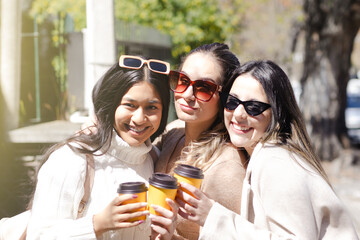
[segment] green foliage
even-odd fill
[[[79,31],[86,26],[86,0],[80,0],[75,1],[69,0],[64,0],[60,1],[56,0],[34,0],[30,13],[31,16],[35,18],[40,24],[47,19],[53,19],[54,29],[52,32],[52,40],[53,44],[58,50],[58,54],[52,61],[52,65],[54,69],[56,78],[56,93],[60,99],[59,106],[55,107],[56,114],[58,119],[66,119],[67,103],[67,76],[66,53],[66,36],[65,21],[73,20],[74,30]]]
[[[115,17],[126,22],[135,23],[146,26],[152,27],[162,32],[171,36],[173,44],[172,53],[176,59],[202,44],[214,42],[222,42],[229,41],[234,33],[238,32],[240,28],[241,19],[246,8],[246,6],[243,0],[115,0]],[[74,30],[79,31],[86,26],[86,0],[34,0],[32,6],[30,14],[35,17],[40,24],[47,19],[52,19],[54,26],[52,34],[53,45],[59,49],[59,54],[53,59],[52,63],[55,70],[60,100],[58,116],[64,116],[67,98],[66,76],[67,76],[65,47],[67,43],[65,36],[65,22],[70,15],[74,23]]]
[[[115,18],[128,22],[149,26],[157,29],[162,32],[171,36],[173,44],[173,56],[177,58],[202,44],[218,41],[223,42],[231,38],[232,34],[239,30],[242,14],[245,8],[242,0],[180,0],[115,0]]]
[[[31,8],[30,15],[34,17],[36,15],[39,23],[41,23],[50,16],[58,16],[64,19],[68,14],[72,17],[74,21],[74,26],[76,31],[80,31],[82,29],[86,26],[86,0],[75,0],[77,1],[69,0],[34,0]]]

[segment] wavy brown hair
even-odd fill
[[[215,160],[221,153],[228,139],[227,131],[223,122],[223,107],[219,100],[218,109],[218,115],[208,130],[202,133],[197,140],[193,141],[187,146],[183,150],[179,161],[198,167],[205,170],[210,167]],[[190,55],[197,53],[207,54],[213,57],[220,66],[222,70],[221,74],[222,78],[221,81],[222,85],[226,84],[233,72],[240,64],[239,60],[237,58],[229,49],[228,45],[220,43],[212,43],[203,45],[191,51],[186,57],[182,59],[182,63],[179,70],[182,69],[183,64]]]

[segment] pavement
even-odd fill
[[[360,148],[355,148],[350,150],[344,150],[340,157],[331,162],[323,162],[323,166],[337,195],[343,202],[353,220],[358,236],[360,236]]]

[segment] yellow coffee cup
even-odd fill
[[[174,177],[178,179],[178,182],[185,182],[194,186],[199,189],[200,189],[201,184],[204,177],[203,172],[202,170],[196,167],[190,165],[182,164],[178,164],[176,168],[174,170]],[[180,189],[194,197],[193,194],[192,194],[185,189],[181,188],[181,186],[180,185]]]
[[[162,173],[154,173],[150,179],[149,180],[148,202],[148,206],[150,214],[159,215],[151,206],[152,204],[154,205],[158,205],[167,209],[171,210],[170,206],[169,206],[165,200],[167,198],[174,200],[175,199],[178,187],[177,179],[174,177],[170,175]]]
[[[133,194],[137,195],[137,198],[128,200],[122,202],[122,205],[132,203],[143,202],[147,202],[147,193],[148,189],[145,184],[144,182],[126,182],[120,184],[117,191],[119,195],[128,194]],[[132,222],[142,220],[146,220],[146,216],[142,216],[134,218],[128,220],[127,222]],[[143,207],[130,212],[145,211],[146,207]]]

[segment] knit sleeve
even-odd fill
[[[69,147],[64,146],[53,153],[40,169],[38,176],[38,181],[36,187],[32,209],[32,213],[27,231],[27,239],[97,239],[93,229],[92,216],[88,216],[83,218],[77,219],[77,214],[79,205],[84,193],[84,183],[86,175],[86,160],[84,156],[76,155]]]
[[[358,239],[349,217],[344,210],[342,205],[328,184],[316,173],[306,166],[294,161],[286,150],[270,149],[263,151],[254,157],[254,152],[251,160],[253,163],[250,182],[245,181],[243,188],[244,200],[241,216],[217,203],[212,206],[201,233],[200,239],[244,239],[255,240],[259,239],[270,240],[329,239]],[[252,213],[246,218],[247,211]]]

